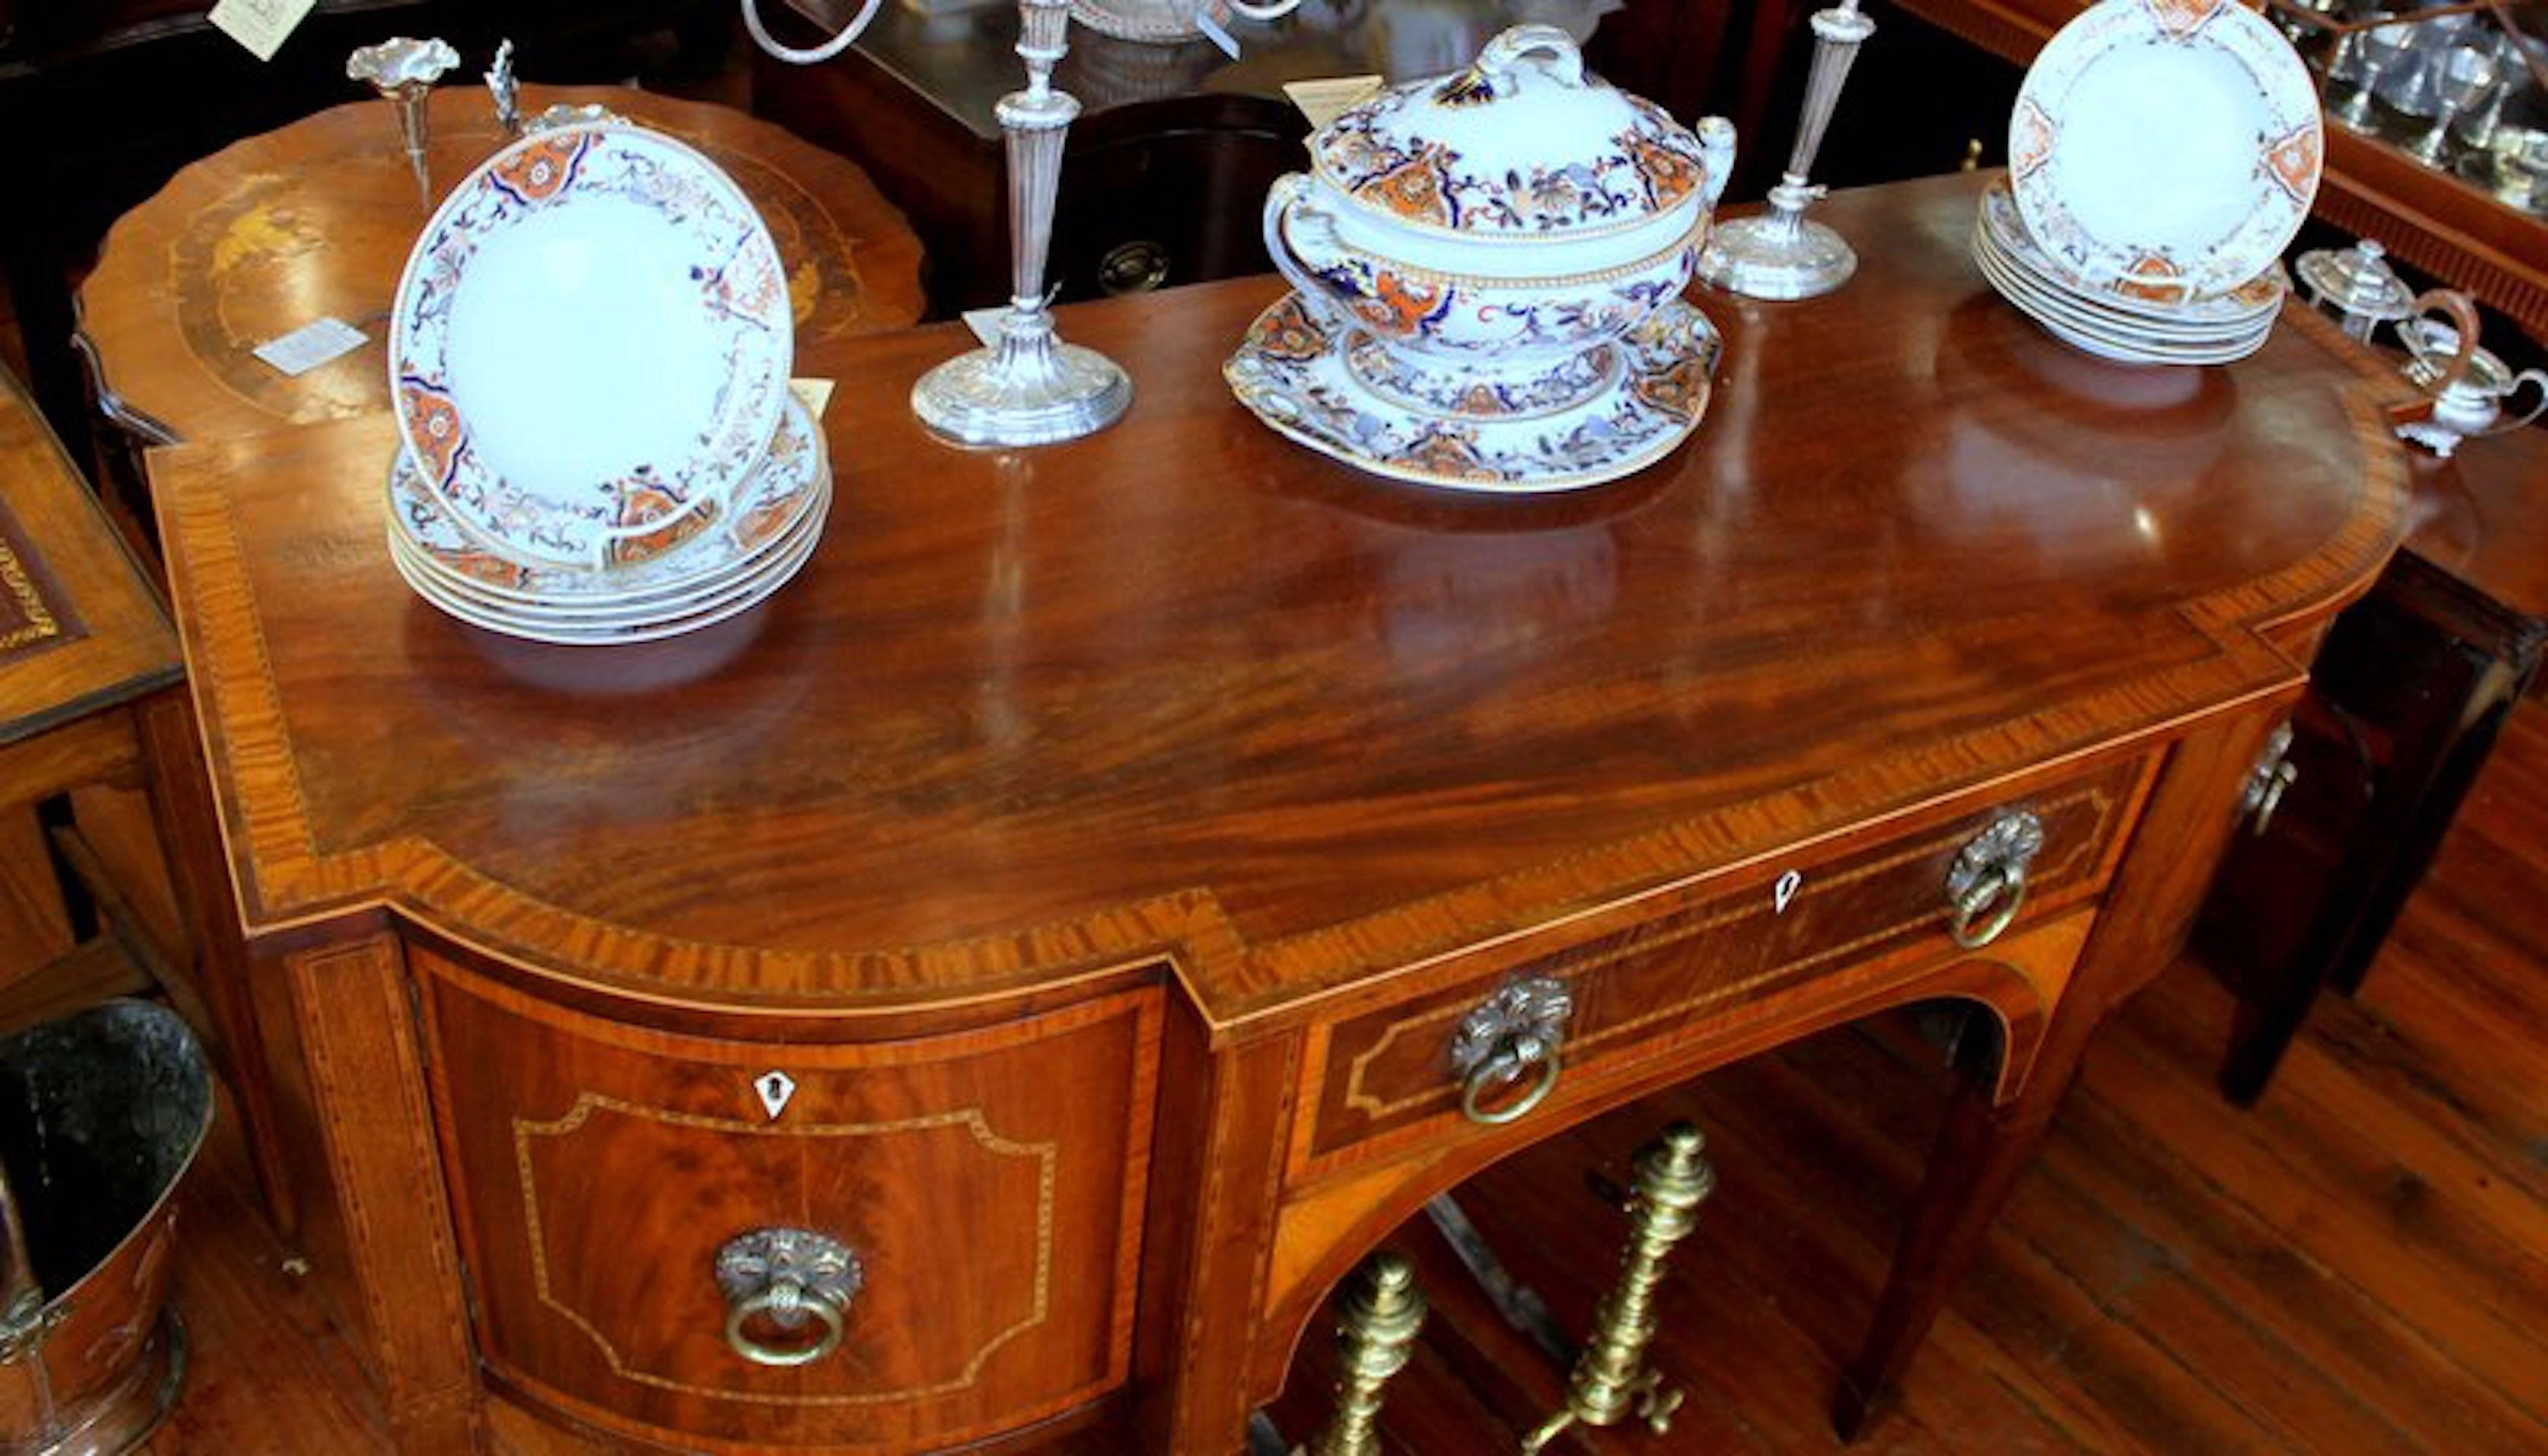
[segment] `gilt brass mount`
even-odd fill
[[[1294,1456],[1381,1456],[1377,1420],[1388,1380],[1409,1362],[1414,1340],[1427,1312],[1410,1262],[1398,1253],[1383,1251],[1360,1266],[1340,1302],[1337,1318],[1339,1364],[1334,1410],[1324,1430],[1305,1448],[1297,1448]]]
[[[1634,1414],[1656,1433],[1666,1432],[1684,1397],[1644,1362],[1657,1329],[1654,1300],[1671,1249],[1693,1229],[1697,1208],[1713,1190],[1716,1176],[1704,1155],[1703,1135],[1686,1123],[1676,1123],[1637,1156],[1629,1212],[1629,1232],[1617,1281],[1596,1311],[1593,1328],[1570,1376],[1567,1406],[1522,1439],[1521,1456],[1535,1456],[1573,1424],[1608,1427]]]

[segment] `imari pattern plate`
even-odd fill
[[[1384,400],[1358,382],[1342,356],[1351,339],[1333,337],[1294,293],[1260,315],[1223,371],[1238,401],[1274,430],[1323,455],[1384,477],[1446,490],[1490,494],[1528,494],[1578,490],[1619,479],[1661,459],[1694,431],[1706,408],[1723,342],[1703,314],[1684,300],[1670,301],[1616,344],[1623,366],[1617,383],[1577,408],[1552,414],[1511,420],[1457,418],[1415,411]]]
[[[403,439],[435,495],[472,529],[514,560],[583,568],[627,565],[680,544],[683,519],[712,507],[751,473],[778,421],[792,356],[792,313],[782,263],[767,228],[744,195],[709,160],[669,137],[613,121],[539,132],[498,152],[443,201],[411,253],[397,294],[390,343],[390,385]]]
[[[2009,148],[2013,192],[2027,230],[2069,274],[2122,297],[2169,303],[2209,299],[2246,285],[2277,259],[2308,215],[2322,169],[2322,122],[2311,73],[2275,27],[2234,0],[2101,0],[2056,33],[2029,70],[2012,115]]]
[[[658,610],[714,590],[758,567],[821,502],[830,475],[824,435],[802,405],[790,398],[758,470],[726,504],[686,515],[680,541],[634,565],[602,571],[524,564],[497,550],[447,509],[411,457],[402,450],[390,473],[386,505],[395,546],[439,576],[458,581],[472,594],[532,609],[587,611],[609,607]]]

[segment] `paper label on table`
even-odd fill
[[[797,378],[790,381],[790,389],[798,401],[818,422],[823,418],[835,387],[834,380],[819,378]]]
[[[1377,94],[1384,84],[1383,76],[1373,74],[1286,82],[1282,89],[1304,115],[1313,131],[1322,128],[1346,111]]]
[[[985,347],[996,347],[1000,339],[1004,318],[1009,311],[1006,305],[963,312],[961,318]]]
[[[252,351],[257,358],[288,376],[298,376],[363,345],[367,340],[366,334],[341,320],[328,316],[258,346]]]
[[[313,8],[317,0],[219,0],[207,17],[209,24],[228,35],[262,61],[268,61]]]
[[[1227,27],[1232,13],[1228,6],[1216,0],[1214,4],[1206,5],[1195,14],[1195,23],[1199,31],[1231,60],[1240,59],[1240,46]]]

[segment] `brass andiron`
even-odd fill
[[[1594,1327],[1570,1376],[1567,1406],[1521,1440],[1521,1456],[1535,1456],[1573,1424],[1609,1427],[1633,1413],[1658,1434],[1666,1431],[1683,1398],[1680,1390],[1664,1387],[1660,1372],[1645,1367],[1645,1354],[1657,1330],[1654,1300],[1670,1249],[1693,1229],[1697,1207],[1712,1193],[1716,1176],[1704,1155],[1703,1135],[1686,1123],[1675,1123],[1636,1156],[1629,1214],[1629,1233],[1617,1282],[1594,1314]]]
[[[1388,1380],[1406,1365],[1427,1310],[1410,1262],[1401,1254],[1383,1251],[1361,1265],[1343,1296],[1336,1320],[1340,1363],[1333,1413],[1321,1433],[1293,1456],[1381,1456],[1377,1420]]]

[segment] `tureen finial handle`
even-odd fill
[[[1540,72],[1563,84],[1579,88],[1586,82],[1582,53],[1573,37],[1559,27],[1545,24],[1526,24],[1507,29],[1488,42],[1474,65],[1498,95],[1507,94],[1509,88],[1500,83],[1528,60]]]

